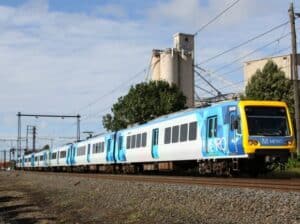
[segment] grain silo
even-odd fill
[[[152,74],[151,77],[152,80],[160,80],[160,54],[161,50],[155,49],[153,49],[152,54],[150,69]]]
[[[178,52],[175,50],[177,49],[169,48],[161,52],[160,57],[160,79],[168,82],[171,84],[179,85],[179,81],[178,83],[179,77],[179,71]]]
[[[194,36],[189,34],[178,33],[174,35],[174,48],[168,48],[165,50],[153,50],[151,62],[151,80],[164,80],[172,84],[176,84],[187,98],[187,107],[194,107],[194,71],[193,67],[194,61]]]

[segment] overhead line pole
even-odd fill
[[[300,160],[300,128],[299,99],[298,75],[297,60],[297,44],[296,40],[295,21],[295,16],[293,4],[292,2],[290,5],[289,11],[289,15],[291,28],[291,34],[292,54],[292,78],[294,94],[294,102],[295,112],[296,132],[296,138],[297,156]]]
[[[18,119],[18,135],[17,142],[18,140],[17,149],[17,153],[18,151],[17,157],[19,157],[22,155],[21,150],[21,138],[22,140],[21,133],[21,117],[33,117],[37,118],[41,117],[56,118],[63,118],[61,119],[68,118],[76,118],[77,120],[77,141],[80,141],[80,118],[81,116],[79,114],[75,115],[54,115],[36,114],[23,114],[20,112],[17,113]]]

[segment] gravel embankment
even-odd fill
[[[190,185],[182,185],[119,181],[92,178],[51,175],[39,172],[35,173],[23,172],[0,172],[0,216],[3,222],[9,222],[17,217],[10,215],[11,210],[7,210],[7,196],[20,200],[24,200],[40,212],[31,214],[39,218],[35,220],[39,223],[157,223],[272,223],[300,223],[300,193],[281,192],[246,189],[214,187]],[[14,214],[18,217],[23,217],[22,210]]]

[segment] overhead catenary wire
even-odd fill
[[[204,29],[215,21],[228,11],[230,9],[234,6],[239,2],[241,1],[239,0],[237,0],[235,1],[228,6],[228,7],[223,10],[209,21],[198,29],[194,34],[194,36],[198,35],[200,32],[204,30]]]
[[[241,60],[246,58],[251,55],[261,50],[266,48],[267,47],[268,47],[273,44],[276,43],[282,39],[286,38],[286,37],[290,36],[290,32],[284,35],[279,38],[277,38],[274,40],[258,48],[257,48],[254,50],[242,56],[237,58],[230,62],[225,65],[222,66],[211,72],[214,73],[215,73],[226,68],[235,63]],[[276,53],[276,52],[277,51],[273,52]]]
[[[229,83],[228,85],[222,86],[221,88],[217,88],[222,92],[224,92],[226,89],[231,88],[235,86],[239,86],[240,84],[244,83],[244,80],[241,80],[241,81]],[[241,65],[243,66],[240,66],[226,73],[222,74],[223,77],[233,73],[237,71],[242,69],[245,66]],[[269,56],[270,57],[276,54],[280,53],[289,49],[291,48],[289,47],[285,47],[287,48],[283,48],[277,51],[278,52],[273,52],[272,54],[265,56],[267,57]],[[287,66],[283,67],[281,68],[286,68]],[[199,85],[195,84],[196,85],[200,87]],[[240,88],[242,88],[241,86]],[[206,92],[205,90],[204,92]]]
[[[213,56],[203,61],[198,63],[197,65],[202,65],[207,63],[221,56],[239,48],[247,44],[268,34],[272,32],[289,23],[288,21],[287,21],[272,28],[266,31],[251,38],[235,46],[228,49]]]
[[[213,77],[225,77],[229,75],[242,69],[243,69],[244,65],[240,65],[242,66],[234,67],[236,68],[232,69],[225,73],[219,74],[218,75],[218,76],[213,75],[215,76]],[[279,51],[274,52],[271,54],[265,57],[271,57],[275,55],[285,51],[291,48],[289,47],[291,46],[284,48],[277,50]],[[216,73],[216,71],[211,72],[208,70],[205,71],[209,74],[212,75],[212,73]],[[255,50],[251,52],[251,54],[257,52],[257,50]]]
[[[142,74],[144,74],[145,73],[147,68],[144,68],[144,69],[136,73],[128,79],[123,81],[122,83],[108,92],[93,100],[93,101],[78,109],[77,112],[81,111],[97,103],[102,99],[107,96],[117,91],[124,86],[124,81],[125,83],[130,82]]]

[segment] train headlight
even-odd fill
[[[287,143],[287,145],[292,145],[293,143],[293,141],[292,140],[288,140]]]
[[[258,145],[258,141],[256,140],[250,140],[252,139],[248,140],[248,144],[250,145],[254,145],[254,146]]]

